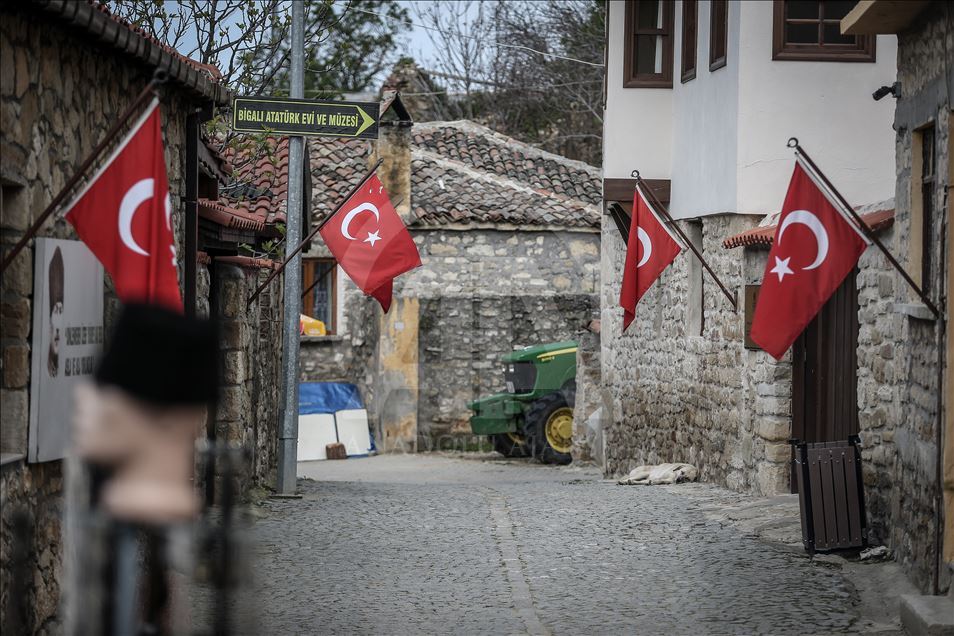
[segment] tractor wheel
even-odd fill
[[[529,447],[525,438],[520,434],[509,432],[511,433],[494,434],[492,438],[495,451],[506,457],[511,458],[529,457]]]
[[[527,412],[526,418],[530,444],[534,457],[545,463],[565,465],[571,462],[570,452],[572,437],[573,409],[562,392],[558,391],[541,398],[533,403]]]

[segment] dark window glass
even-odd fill
[[[686,82],[694,78],[696,73],[697,29],[697,20],[698,4],[697,0],[684,0],[682,4],[683,9],[682,18],[682,39],[681,62],[682,68],[681,81]]]
[[[806,19],[817,20],[819,12],[819,0],[791,0],[786,3],[786,8],[787,18],[792,19]]]
[[[787,40],[788,43],[806,44],[813,44],[819,42],[818,29],[818,23],[808,24],[804,24],[788,22],[786,26]]]
[[[672,31],[673,27],[673,0],[627,0],[625,4],[625,31],[628,35],[624,45],[624,87],[663,88],[671,88],[673,71]]]
[[[841,35],[840,22],[856,3],[852,1],[834,0],[774,0],[773,59],[782,60],[849,61],[875,62],[875,37],[869,36]]]
[[[921,130],[921,159],[922,169],[921,173],[922,241],[921,287],[930,296],[933,284],[932,275],[933,262],[932,252],[935,247],[933,237],[933,225],[936,176],[935,171],[935,140],[934,127]]]
[[[660,0],[652,0],[648,1],[643,1],[639,2],[638,11],[638,27],[642,29],[652,29],[661,28],[662,9]]]
[[[710,7],[710,70],[715,70],[726,65],[727,61],[728,0],[711,0]]]

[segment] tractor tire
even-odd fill
[[[572,439],[572,430],[573,408],[562,391],[556,391],[533,402],[526,413],[528,440],[534,456],[542,463],[564,465],[571,463],[570,447]]]
[[[504,433],[492,435],[492,440],[495,451],[508,458],[521,458],[530,456],[530,450],[526,440],[521,436],[515,433]]]

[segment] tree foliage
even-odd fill
[[[373,88],[376,79],[393,63],[399,35],[407,29],[408,12],[392,0],[365,0],[358,2],[327,0],[311,0],[307,3],[306,34],[321,33],[306,46],[305,65],[305,96],[339,96],[344,93],[360,92]],[[287,73],[281,72],[275,75],[274,90],[279,91],[288,85]],[[285,56],[289,53],[287,45],[280,49]]]
[[[486,3],[481,0],[443,0],[425,6],[418,11],[418,21],[430,28],[429,35],[438,53],[432,63],[435,69],[427,74],[427,83],[444,80],[446,89],[432,91],[436,118],[473,118],[499,131],[547,150],[596,165],[601,162],[605,7],[601,0],[566,0],[559,2],[516,2]]]

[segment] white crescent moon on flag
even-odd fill
[[[637,226],[637,237],[641,244],[643,249],[643,253],[642,257],[637,265],[637,269],[643,266],[649,259],[652,253],[652,244],[650,238],[643,228]]]
[[[149,256],[149,254],[137,244],[132,234],[132,225],[133,219],[140,205],[153,197],[154,189],[154,179],[148,178],[135,183],[127,192],[122,199],[119,211],[118,226],[120,237],[124,244],[132,251],[143,256]]]
[[[779,229],[777,241],[780,243],[784,232],[787,227],[796,223],[800,223],[806,226],[812,231],[815,236],[817,244],[817,254],[813,263],[801,269],[808,270],[814,269],[821,265],[827,256],[829,248],[829,241],[827,232],[821,222],[816,215],[806,210],[795,210],[786,216]]]
[[[380,220],[378,208],[371,203],[367,203],[363,203],[347,213],[341,225],[341,234],[346,238],[350,240],[356,240],[356,238],[350,234],[350,223],[357,214],[367,211],[373,213],[377,220]]]

